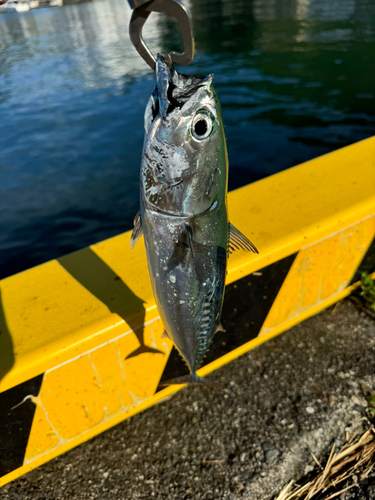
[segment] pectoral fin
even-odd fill
[[[253,243],[236,228],[229,222],[229,237],[228,250],[230,254],[239,249],[250,251],[257,254],[259,253],[257,249]]]
[[[226,249],[219,247],[209,247],[193,240],[193,231],[191,226],[186,223],[180,234],[169,262],[169,268],[172,270],[180,264],[185,265],[192,265],[194,268],[199,281],[202,282],[206,281],[211,275],[213,267],[218,266],[224,270],[225,270],[226,260]]]
[[[140,215],[140,211],[139,210],[134,219],[134,228],[131,237],[130,244],[132,249],[133,249],[135,244],[139,239],[142,236],[143,232],[142,223]]]
[[[192,233],[192,228],[188,225],[186,225],[187,242],[193,261],[196,274],[199,280],[203,282],[208,279],[210,275],[213,263],[216,258],[216,248],[207,246],[199,243],[193,240]]]

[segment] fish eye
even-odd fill
[[[213,129],[213,120],[209,114],[205,111],[199,111],[195,116],[192,122],[191,128],[192,134],[194,138],[200,141],[206,139],[211,133]]]

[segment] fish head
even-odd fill
[[[156,69],[157,83],[146,109],[145,116],[145,141],[141,175],[144,200],[156,210],[175,215],[188,216],[198,214],[210,209],[227,188],[227,154],[224,129],[220,105],[212,84],[214,76],[191,76],[179,74],[172,66],[168,66],[162,56],[158,56]]]

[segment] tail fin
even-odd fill
[[[171,385],[192,384],[196,384],[201,385],[208,386],[215,389],[218,389],[228,394],[229,390],[217,383],[198,376],[198,375],[194,374],[190,374],[184,376],[178,377],[164,381],[159,382],[159,387],[163,387]]]

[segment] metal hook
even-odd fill
[[[193,61],[194,55],[194,41],[191,22],[189,12],[179,0],[152,0],[149,2],[141,5],[134,10],[130,21],[129,34],[131,41],[138,52],[149,66],[155,71],[156,65],[156,59],[145,43],[142,37],[142,29],[151,12],[165,13],[177,19],[181,29],[184,47],[184,53],[178,53],[173,51],[168,54],[167,60],[185,66],[189,65]]]

